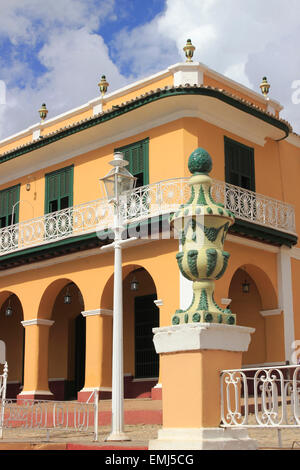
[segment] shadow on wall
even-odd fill
[[[265,310],[271,310],[278,309],[278,302],[275,290],[268,276],[260,269],[254,266],[246,266],[237,270],[232,278],[229,290],[229,296],[232,300],[230,307],[231,311],[237,315],[237,325],[255,328],[255,332],[251,337],[251,342],[248,351],[243,354],[243,365],[254,365],[273,362],[284,362],[284,327],[282,314],[269,317],[265,317],[261,312]],[[248,293],[246,288],[245,288],[248,284]]]

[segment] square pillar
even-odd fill
[[[50,392],[48,384],[48,360],[49,338],[49,328],[53,325],[54,321],[38,318],[35,319],[22,321],[22,325],[26,328],[25,339],[25,352],[24,375],[24,386],[22,392],[17,396],[18,400],[27,399],[33,399],[48,400],[53,398],[53,394]]]
[[[160,355],[161,365],[163,416],[163,427],[158,434],[158,439],[149,442],[149,449],[211,450],[232,449],[256,449],[256,443],[249,438],[246,430],[220,428],[221,418],[221,397],[220,376],[221,370],[232,369],[240,369],[242,364],[242,353],[248,349],[250,341],[250,336],[255,329],[223,324],[205,323],[190,324],[192,323],[154,329],[154,343],[157,351]]]
[[[78,392],[78,401],[87,401],[93,391],[96,389],[100,392],[98,397],[110,396],[112,388],[112,326],[113,314],[112,310],[104,309],[97,309],[81,312],[86,319],[86,354],[85,377],[85,384],[83,389]]]

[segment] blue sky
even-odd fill
[[[300,79],[299,32],[300,0],[289,0],[288,5],[280,0],[265,0],[263,9],[259,0],[60,0],[0,0],[0,79],[6,83],[6,104],[0,104],[0,139],[38,122],[37,112],[42,102],[46,102],[51,117],[85,103],[99,94],[97,84],[102,74],[106,75],[110,84],[109,91],[163,69],[183,59],[183,47],[187,38],[191,38],[196,47],[195,59],[257,91],[262,77],[266,74],[271,84],[271,97],[281,102],[285,106],[282,116],[292,124],[296,132],[300,133],[300,105],[292,101],[293,90]]]

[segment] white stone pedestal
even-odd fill
[[[221,388],[220,375],[222,370],[241,369],[242,353],[248,349],[251,337],[255,329],[232,325],[208,323],[195,323],[153,329],[156,352],[160,354],[162,391],[163,417],[163,427],[158,433],[158,438],[149,442],[149,450],[255,450],[257,446],[256,442],[249,438],[247,429],[239,427],[224,428],[218,427],[221,422]]]
[[[221,428],[212,428],[186,429],[171,428],[167,429],[162,429],[158,431],[158,439],[149,441],[149,450],[257,450],[257,442],[249,438],[247,430],[239,428],[229,428],[225,429]]]

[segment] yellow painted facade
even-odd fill
[[[300,215],[300,188],[298,182],[300,171],[300,137],[292,133],[288,125],[275,114],[271,116],[260,95],[256,98],[230,83],[219,81],[204,72],[203,83],[198,84],[199,91],[216,90],[216,95],[190,95],[184,82],[179,95],[175,74],[170,67],[168,72],[110,95],[103,102],[103,116],[110,116],[109,120],[64,136],[38,148],[25,148],[33,138],[20,134],[13,139],[0,142],[0,192],[20,184],[19,224],[45,215],[46,174],[73,165],[73,207],[104,197],[99,179],[109,171],[115,149],[148,139],[149,185],[165,180],[190,176],[187,165],[190,154],[198,147],[206,149],[213,159],[212,178],[224,182],[226,177],[224,147],[225,137],[253,149],[255,165],[255,192],[280,203],[293,204],[297,228]],[[6,342],[11,395],[38,396],[69,398],[80,392],[83,400],[95,387],[106,394],[111,388],[112,320],[113,298],[113,252],[101,252],[101,244],[80,239],[73,241],[72,236],[56,243],[44,242],[20,251],[0,252],[0,338]],[[231,233],[225,244],[225,250],[231,254],[227,270],[221,280],[216,282],[216,302],[221,305],[222,299],[231,298],[230,308],[237,317],[237,324],[256,328],[249,351],[243,355],[242,365],[284,363],[291,360],[292,342],[300,338],[299,307],[300,246],[297,233],[245,220],[245,227]],[[161,233],[159,239],[141,240],[123,251],[124,333],[124,372],[129,396],[148,396],[160,375],[136,377],[136,298],[153,296],[159,301],[159,326],[170,325],[173,314],[192,293],[180,277],[176,259],[180,241],[173,238],[165,239]],[[66,129],[75,129],[75,123],[93,122],[93,108],[74,111],[53,122],[41,124],[41,141]],[[175,92],[165,97],[155,95],[157,89],[163,90],[167,87]],[[202,417],[200,408],[196,424],[206,423],[216,418]],[[129,288],[134,276],[139,282],[139,290],[135,292]],[[10,298],[13,311],[11,318],[4,315]],[[64,304],[64,298],[69,285],[72,304]],[[249,281],[250,294],[242,293],[242,282]],[[137,103],[140,107],[123,110],[127,103]],[[80,317],[84,318],[84,340],[81,333]],[[17,156],[17,148],[23,145],[21,154]],[[184,73],[189,73],[187,65],[183,64]],[[75,355],[80,348],[81,360]],[[201,354],[194,361],[203,361]],[[26,171],[26,158],[30,171]],[[111,115],[113,105],[116,115]],[[245,101],[241,110],[241,100]],[[259,108],[259,116],[254,112]]]

